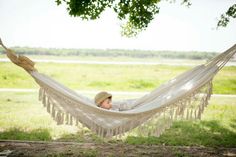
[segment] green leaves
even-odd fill
[[[82,19],[91,20],[89,19],[93,20],[99,18],[100,14],[108,7],[111,7],[113,0],[78,0],[70,0],[68,3],[68,10],[70,15],[74,16],[78,16],[82,18]]]
[[[122,35],[129,37],[135,36],[136,35],[141,31],[147,28],[152,19],[154,18],[155,14],[159,13],[159,7],[156,5],[161,1],[157,0],[145,0],[147,1],[139,0],[122,0],[117,4],[115,5],[114,9],[117,14],[118,14],[118,18],[121,20],[126,21],[126,23],[122,25]]]
[[[230,21],[231,18],[236,18],[236,4],[233,4],[227,11],[226,13],[221,15],[220,19],[217,24],[218,27],[226,27]]]
[[[159,13],[159,7],[157,6],[160,1],[161,0],[121,0],[117,1],[113,0],[68,0],[70,1],[62,0],[56,0],[57,5],[63,4],[62,3],[62,1],[66,3],[68,7],[68,11],[71,16],[77,16],[83,19],[90,20],[94,20],[99,18],[101,13],[107,8],[113,8],[113,9],[117,14],[118,18],[122,21],[123,21],[122,28],[122,35],[129,37],[135,36],[136,35],[141,31],[147,28],[149,23],[151,22],[155,15],[155,14]]]
[[[118,19],[122,21],[121,27],[122,29],[121,33],[123,36],[130,37],[136,36],[140,32],[146,29],[150,23],[154,18],[156,14],[158,14],[160,9],[158,5],[161,0],[55,0],[56,4],[60,5],[64,2],[67,6],[68,13],[72,16],[77,16],[85,20],[93,20],[98,19],[103,11],[107,8],[112,8],[117,15]],[[236,4],[233,4],[228,10],[225,14],[222,14],[220,19],[217,24],[218,28],[220,26],[226,27],[229,22],[231,18],[236,18]],[[191,4],[191,0],[181,0],[181,4],[189,7]],[[165,0],[171,3],[177,0]]]

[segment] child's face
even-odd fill
[[[105,99],[101,104],[100,107],[104,108],[105,109],[111,109],[112,105],[111,102],[111,98],[109,98]]]

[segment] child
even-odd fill
[[[103,92],[99,92],[95,97],[95,102],[97,106],[105,109],[109,109],[108,110],[112,108],[112,102],[111,104],[112,100],[112,96],[111,94],[104,91]]]

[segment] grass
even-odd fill
[[[73,89],[86,90],[130,91],[150,91],[181,73],[187,71],[192,67],[184,66],[150,65],[151,66],[135,65],[92,65],[70,64],[42,63],[38,63],[37,67],[39,71],[46,74]],[[33,79],[25,72],[21,68],[17,67],[11,63],[0,63],[0,88],[37,88],[37,86]],[[218,94],[236,94],[236,67],[224,67],[216,76],[213,83],[214,83],[213,93]]]
[[[172,127],[159,137],[137,137],[129,136],[126,140],[127,143],[132,144],[154,144],[186,146],[198,146],[221,147],[236,147],[236,117],[235,119],[236,111],[236,103],[235,98],[213,98],[203,115],[202,120],[194,121],[178,121],[174,123]]]
[[[63,141],[88,142],[92,142],[99,143],[104,141],[86,129],[80,130],[73,126],[57,125],[43,107],[41,103],[37,101],[37,93],[35,92],[30,93],[10,92],[1,92],[0,97],[0,139],[29,140],[41,140],[48,141],[52,140]],[[236,111],[236,98],[230,97],[227,98],[213,97],[209,105],[204,112],[203,117],[201,121],[180,121],[174,122],[173,126],[165,132],[159,137],[138,137],[128,136],[123,142],[130,144],[153,144],[187,146],[200,146],[223,147],[236,147],[236,117],[235,119]]]
[[[38,63],[37,67],[39,71],[46,74],[73,89],[86,90],[131,91],[148,91],[152,90],[160,85],[164,82],[191,68],[187,66],[176,66],[158,65],[154,66],[130,65],[92,65],[70,64],[42,63]],[[104,140],[91,133],[88,129],[80,130],[74,126],[56,125],[56,124],[38,101],[36,92],[29,93],[11,92],[0,92],[0,139],[31,140],[39,140],[50,141],[50,140],[83,142],[89,141],[101,143]],[[173,126],[158,138],[156,137],[138,137],[128,136],[123,142],[131,144],[150,144],[198,146],[207,146],[216,147],[220,146],[229,147],[236,147],[236,98],[213,98],[205,111],[201,121],[180,121],[174,122]],[[0,88],[39,88],[34,81],[25,71],[11,63],[4,63],[0,62]],[[213,94],[236,94],[236,67],[224,67],[216,76],[213,83],[214,85]]]
[[[37,100],[37,93],[15,93],[8,92],[4,93],[1,93],[0,98],[0,131],[6,130],[0,134],[0,139],[6,139],[29,140],[50,140],[58,137],[62,135],[67,133],[68,131],[72,132],[76,132],[76,128],[68,126],[57,126],[56,124],[44,110],[41,104]]]

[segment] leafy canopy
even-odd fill
[[[68,11],[71,16],[77,16],[85,20],[93,20],[98,19],[103,11],[107,8],[112,8],[116,12],[119,19],[123,22],[122,29],[122,35],[129,37],[135,36],[141,31],[147,28],[149,23],[153,20],[155,15],[158,14],[160,9],[158,5],[161,0],[56,0],[57,5],[64,3],[68,6],[67,7]],[[229,22],[231,18],[236,18],[236,3],[230,7],[226,13],[221,15],[221,17],[217,24],[218,27],[226,27]],[[182,0],[182,4],[187,6],[191,6],[190,0]],[[175,0],[166,0],[170,2],[175,2]]]

